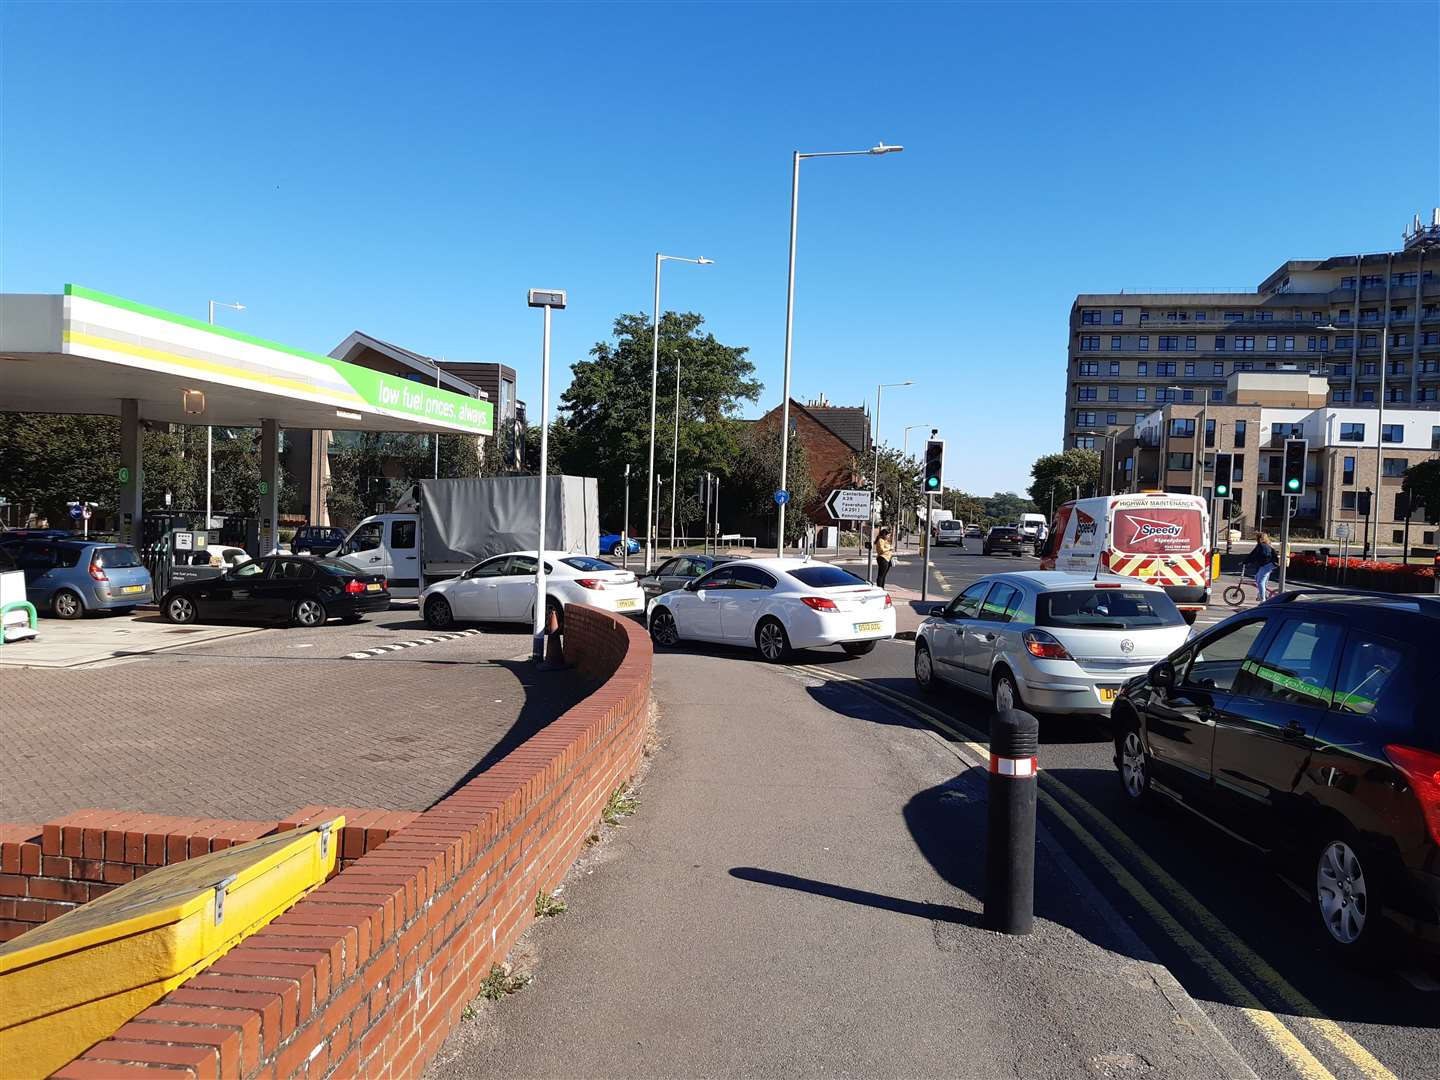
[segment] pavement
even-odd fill
[[[252,627],[217,625],[176,625],[169,623],[154,609],[144,609],[133,614],[99,614],[72,621],[41,616],[35,637],[0,646],[0,669],[11,667],[69,668],[131,656],[146,655],[177,647],[193,645],[256,632]]]
[[[251,819],[280,817],[310,803],[423,810],[584,696],[588,685],[574,672],[536,672],[529,662],[529,628],[500,627],[444,636],[427,631],[412,602],[351,625],[331,623],[321,628],[227,628],[232,634],[151,654],[115,656],[83,667],[3,669],[0,686],[0,821],[39,822],[80,808],[99,807],[193,816]]]
[[[747,1076],[1194,1077],[1252,1076],[1230,1045],[1047,834],[1037,866],[1038,922],[1030,937],[1008,937],[980,927],[986,772],[976,757],[908,720],[904,713],[838,688],[806,670],[768,667],[744,654],[718,649],[661,653],[655,667],[661,737],[636,815],[573,874],[563,890],[570,911],[535,928],[527,945],[538,957],[533,986],[477,1013],[451,1037],[429,1074],[446,1078]],[[808,656],[845,667],[841,653]]]

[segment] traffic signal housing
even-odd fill
[[[1226,499],[1230,498],[1230,492],[1233,468],[1233,454],[1227,453],[1217,453],[1215,460],[1214,491],[1215,498]]]
[[[1293,497],[1303,495],[1305,490],[1305,480],[1308,445],[1307,439],[1287,439],[1284,446],[1284,457],[1282,477],[1282,490],[1284,495]]]
[[[922,492],[927,495],[940,494],[943,490],[943,464],[945,440],[931,439],[926,443],[922,476]]]

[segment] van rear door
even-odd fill
[[[1207,542],[1203,514],[1199,507],[1169,502],[1117,506],[1113,513],[1110,543],[1110,572],[1130,576],[1161,585],[1204,585]]]

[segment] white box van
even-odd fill
[[[1144,492],[1074,500],[1059,507],[1041,558],[1041,569],[1097,576],[1101,574],[1128,576],[1162,587],[1190,622],[1208,603],[1210,588],[1209,513],[1204,499],[1196,495]]]

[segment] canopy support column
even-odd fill
[[[279,459],[279,422],[272,419],[262,419],[261,424],[260,473],[259,492],[259,554],[269,554],[278,543],[279,491],[280,476]]]
[[[139,546],[142,535],[143,501],[143,432],[139,412],[139,401],[135,399],[120,399],[120,447],[119,542]],[[78,493],[77,498],[87,497],[84,493]]]

